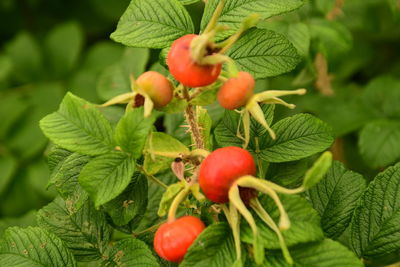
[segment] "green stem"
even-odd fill
[[[175,221],[176,212],[180,204],[186,197],[190,191],[190,186],[187,184],[186,184],[184,189],[179,192],[171,204],[171,205],[168,212],[168,222],[172,222]]]
[[[146,178],[152,182],[164,188],[165,189],[169,188],[168,187],[168,186],[154,176],[147,173],[141,165],[138,164],[136,165],[140,172],[144,175],[145,175]]]
[[[224,53],[239,39],[243,32],[244,32],[248,29],[254,26],[258,23],[260,17],[258,14],[254,14],[252,15],[251,15],[244,20],[239,30],[233,35],[223,42],[219,46],[223,48],[218,52],[222,54]]]
[[[141,234],[151,231],[155,230],[161,225],[166,222],[164,221],[163,221],[159,223],[151,226],[150,227],[138,232],[134,233],[132,233],[133,237],[136,237]]]
[[[283,255],[285,259],[288,264],[293,264],[293,260],[290,254],[284,239],[281,232],[276,224],[270,216],[265,210],[262,206],[258,199],[259,198],[254,198],[250,200],[250,205],[261,219],[277,234],[280,245]]]
[[[213,30],[214,29],[221,14],[224,7],[224,0],[220,0],[220,1],[212,16],[212,17],[209,22],[206,28],[202,34],[206,34]]]

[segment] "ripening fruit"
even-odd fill
[[[139,89],[143,90],[150,97],[153,102],[155,107],[158,108],[162,107],[168,104],[172,100],[173,94],[173,87],[170,81],[163,75],[157,72],[153,71],[147,71],[139,76],[135,83],[141,88]]]
[[[221,71],[221,64],[211,65],[200,65],[194,61],[191,55],[190,44],[193,39],[199,35],[192,34],[188,34],[174,41],[169,52],[167,56],[167,63],[170,72],[175,79],[180,82],[184,85],[190,87],[200,87],[209,85],[216,81]]]
[[[154,246],[155,250],[159,256],[169,261],[174,262],[181,262],[183,259],[188,249],[200,233],[205,229],[205,225],[201,220],[196,217],[192,216],[183,216],[172,222],[168,222],[161,225],[158,229],[155,234],[154,241]]]
[[[229,190],[234,181],[245,175],[256,175],[256,166],[252,155],[247,151],[241,148],[232,146],[217,149],[205,158],[200,167],[199,180],[200,186],[206,197],[213,202],[222,203],[228,202],[229,200],[228,196]]]
[[[250,73],[246,72],[239,72],[237,77],[233,77],[228,79],[219,90],[217,98],[220,105],[226,109],[233,110],[241,107],[245,105],[250,98],[252,97],[254,90],[255,83],[254,79]]]

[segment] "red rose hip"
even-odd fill
[[[195,62],[191,55],[190,42],[199,35],[191,34],[182,37],[174,41],[169,52],[167,56],[167,63],[170,72],[175,79],[180,82],[184,85],[190,87],[200,87],[209,85],[216,81],[221,71],[221,64],[209,65],[201,65]]]
[[[181,262],[183,259],[188,249],[200,233],[205,229],[205,225],[201,220],[196,217],[192,216],[183,216],[172,222],[168,222],[161,225],[158,229],[155,234],[154,241],[154,246],[155,250],[159,256],[169,261],[174,262]]]
[[[214,202],[221,203],[229,202],[228,194],[231,186],[239,177],[247,175],[256,175],[256,166],[252,155],[247,151],[241,148],[240,147],[229,147],[219,148],[206,157],[202,163],[200,168],[199,179],[200,187],[208,199]]]
[[[157,72],[153,71],[149,71],[140,75],[136,81],[136,83],[140,88],[144,92],[150,97],[153,102],[155,107],[158,108],[162,107],[168,104],[172,100],[173,94],[173,87],[170,81],[163,75]]]
[[[220,105],[226,109],[232,110],[244,106],[253,94],[254,90],[255,82],[251,74],[247,72],[239,72],[237,77],[233,77],[228,79],[219,90],[217,98]]]

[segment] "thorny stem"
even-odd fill
[[[176,196],[171,204],[171,205],[168,212],[168,222],[173,222],[175,219],[176,212],[180,204],[186,197],[190,191],[190,186],[186,182],[185,187],[185,188],[179,192],[177,196]]]
[[[147,173],[141,165],[138,164],[136,165],[137,167],[140,171],[141,172],[145,175],[147,179],[156,184],[164,188],[165,189],[169,188],[168,187],[168,186],[154,176]]]
[[[187,123],[188,123],[190,132],[197,148],[200,149],[204,149],[204,142],[203,137],[201,133],[200,128],[196,119],[196,117],[192,105],[188,104],[187,108],[185,110],[185,116]],[[184,86],[183,93],[184,96],[187,101],[190,101],[190,96],[187,88],[185,87]]]
[[[254,198],[250,200],[250,205],[261,219],[277,234],[281,249],[285,259],[289,264],[293,264],[293,260],[289,252],[286,244],[281,232],[276,224],[270,216],[265,210],[262,206],[258,199],[259,198]]]

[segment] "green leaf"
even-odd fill
[[[298,54],[303,56],[307,56],[309,52],[310,43],[311,35],[310,37],[310,32],[308,27],[306,24],[299,22],[301,23],[294,23],[289,24],[288,31],[288,36],[287,34],[288,39],[294,46],[297,50]]]
[[[119,61],[113,64],[106,67],[101,73],[98,81],[96,90],[100,97],[102,99],[106,101],[118,95],[132,91],[130,82],[129,75],[133,75],[134,79],[138,77],[146,70],[146,66],[149,59],[150,53],[148,49],[142,48],[125,48],[125,49]]]
[[[229,0],[231,1],[226,1],[220,17],[219,16],[218,22],[229,27],[229,29],[223,32],[219,38],[222,39],[235,33],[239,28],[243,20],[247,17],[253,14],[259,14],[262,21],[273,16],[292,11],[302,6],[304,1],[300,0],[287,0],[283,1],[279,0],[271,0],[267,1],[263,0]],[[206,4],[204,14],[201,23],[201,29],[204,30],[209,22],[220,0],[208,0]]]
[[[138,47],[159,48],[167,47],[172,41],[186,34],[194,33],[194,27],[190,17],[186,10],[178,0],[157,0],[153,1],[141,0],[133,0],[128,7],[122,16],[115,31],[111,34],[111,38],[115,41],[128,46]]]
[[[400,121],[378,120],[369,123],[364,126],[360,133],[358,144],[359,149],[364,161],[374,168],[378,168],[387,166],[395,162],[400,159]]]
[[[343,25],[338,22],[319,18],[317,19],[312,19],[309,24],[311,36],[311,38],[319,41],[320,49],[328,55],[328,61],[330,59],[334,60],[336,56],[342,55],[346,52],[351,49],[352,45],[352,35],[350,31]]]
[[[389,76],[381,76],[376,78],[369,82],[364,91],[362,97],[364,103],[366,107],[371,110],[372,114],[379,118],[393,118],[400,119],[400,108],[398,104],[400,100],[400,80],[394,78]]]
[[[214,131],[215,138],[219,146],[223,147],[226,146],[235,146],[242,147],[244,140],[239,138],[237,135],[237,130],[239,123],[242,125],[242,123],[240,120],[240,116],[237,112],[229,110],[225,110],[224,114],[222,118]],[[258,150],[257,147],[263,147],[265,142],[263,141],[267,140],[269,135],[265,129],[262,125],[258,123],[255,119],[251,118],[250,132],[250,136],[249,149],[256,151]],[[262,109],[264,113],[264,116],[268,124],[271,124],[273,119],[275,106],[273,105],[261,105]],[[244,136],[243,128],[241,125],[241,135]]]
[[[306,158],[301,160],[288,162],[278,163],[270,163],[266,174],[265,179],[269,180],[282,186],[290,188],[295,188],[301,186],[305,172],[308,170],[309,166],[310,159]]]
[[[366,183],[363,177],[359,174],[346,169],[343,164],[338,161],[334,161],[331,167],[323,180],[313,188],[306,192],[315,210],[317,210],[321,217],[321,225],[327,237],[335,239],[338,238],[348,226],[351,220],[353,212],[359,199],[366,187]]]
[[[148,180],[148,201],[147,208],[145,212],[142,220],[136,230],[137,231],[141,231],[146,229],[160,222],[161,218],[157,214],[162,196],[165,192],[165,188],[160,186],[160,185]],[[170,172],[165,172],[156,176],[156,177],[167,185],[175,183],[177,179],[176,176]]]
[[[55,200],[40,210],[37,215],[37,219],[38,225],[61,238],[64,242],[67,248],[73,253],[77,260],[82,261],[90,261],[99,259],[106,248],[110,239],[111,233],[111,229],[106,222],[104,213],[96,210],[91,202],[87,201],[79,211],[75,213],[71,213],[67,207],[67,203],[60,198],[56,198]]]
[[[83,32],[79,24],[75,22],[69,22],[59,25],[58,25],[51,30],[47,36],[45,42],[45,50],[49,59],[49,63],[48,68],[57,77],[61,77],[71,71],[76,64],[78,60],[81,51],[83,47],[84,39]]]
[[[32,210],[19,217],[3,217],[0,221],[0,239],[3,238],[4,232],[5,232],[7,228],[14,226],[25,227],[32,226],[36,226],[36,210]]]
[[[178,183],[173,184],[168,187],[162,196],[159,206],[158,212],[157,212],[160,217],[162,217],[166,215],[170,206],[172,202],[176,196],[184,187],[182,184],[183,183],[178,182]]]
[[[40,129],[38,124],[39,120],[43,117],[43,112],[38,109],[32,108],[29,113],[28,113],[18,122],[17,127],[13,129],[12,134],[8,139],[8,147],[16,154],[22,159],[28,159],[33,157],[41,153],[44,149],[48,141]]]
[[[148,174],[154,174],[170,167],[170,165],[174,159],[174,158],[179,157],[180,154],[189,152],[189,149],[183,144],[171,136],[167,134],[159,132],[153,132],[149,137],[146,143],[145,148],[145,155],[144,168]]]
[[[53,168],[50,178],[49,185],[55,185],[56,188],[60,195],[65,201],[67,203],[67,207],[70,213],[74,212],[79,209],[88,198],[88,194],[80,185],[78,181],[79,174],[84,166],[90,161],[91,157],[84,155],[76,153],[71,153],[59,148],[53,151],[48,157],[54,162],[50,163],[52,164],[56,163]],[[54,161],[59,160],[58,163]]]
[[[201,0],[178,0],[184,5],[189,5],[200,1]]]
[[[303,188],[308,189],[314,186],[320,182],[320,181],[325,175],[331,166],[332,162],[332,154],[330,151],[326,151],[318,158],[310,169],[306,172],[303,183]]]
[[[131,228],[135,228],[140,222],[143,217],[146,210],[148,199],[148,186],[146,177],[140,173],[136,172],[133,176],[131,182],[121,195],[110,201],[104,205],[105,211],[111,216],[113,223],[119,226],[125,225],[129,223]]]
[[[252,74],[255,79],[270,77],[285,73],[293,70],[300,61],[300,57],[298,55],[295,47],[282,35],[267,30],[259,29],[250,29],[234,44],[227,54],[238,64],[239,68]]]
[[[345,247],[339,243],[329,239],[326,239],[317,243],[310,243],[289,250],[294,261],[294,265],[288,265],[282,255],[275,253],[268,255],[268,261],[267,259],[262,267],[285,267],[296,266],[319,267],[344,266],[353,267],[360,267],[364,266],[361,261],[350,251]]]
[[[71,151],[89,155],[99,155],[107,152],[114,148],[111,125],[97,109],[89,103],[69,93],[63,98],[63,100],[58,111],[47,116],[40,121],[40,126],[45,135],[54,143],[62,147]]]
[[[285,209],[289,217],[291,224],[290,228],[282,232],[282,234],[288,246],[292,246],[304,243],[318,241],[323,239],[323,233],[320,227],[320,219],[317,213],[305,199],[297,195],[279,195]],[[268,249],[280,249],[279,241],[275,233],[256,215],[254,215],[260,232],[261,238],[264,243],[264,247]],[[271,198],[264,196],[260,198],[261,204],[274,221],[278,224],[280,214],[278,209]],[[253,243],[253,238],[252,231],[247,223],[241,223],[241,239],[247,243]]]
[[[100,71],[109,66],[119,61],[121,58],[124,50],[122,46],[113,42],[109,41],[100,41],[102,42],[97,42],[92,46],[91,46],[89,51],[88,51],[83,64],[82,68],[87,69],[91,71]]]
[[[380,261],[392,253],[397,255],[395,261],[400,260],[399,256],[400,246],[400,202],[398,201],[400,198],[400,163],[388,168],[383,172],[377,175],[373,181],[369,185],[367,189],[362,196],[355,210],[351,224],[351,244],[353,249],[357,255],[367,260],[374,259]]]
[[[56,196],[56,190],[50,190],[45,186],[48,184],[48,180],[50,175],[50,172],[46,163],[44,159],[40,158],[31,163],[26,167],[27,181],[29,183],[29,187],[34,191],[44,197],[51,200]]]
[[[148,118],[144,118],[143,113],[143,108],[129,109],[121,119],[116,127],[115,132],[115,138],[117,145],[121,147],[123,151],[130,153],[134,158],[138,158],[142,155],[142,151],[144,147],[146,139],[152,127],[155,120],[155,115]]]
[[[103,262],[102,266],[112,267],[123,266],[131,267],[135,266],[158,267],[159,265],[155,257],[153,256],[151,251],[146,244],[142,241],[138,239],[128,238],[119,241],[114,244],[109,253],[107,261]]]
[[[185,256],[183,262],[179,265],[182,267],[191,267],[202,266],[217,267],[232,266],[236,259],[236,256],[233,239],[229,225],[225,223],[216,223],[211,225],[210,225],[200,234],[189,248]]]
[[[5,231],[4,239],[0,244],[0,266],[62,266],[75,267],[76,263],[72,253],[67,249],[62,241],[57,236],[38,227],[29,227],[24,229],[16,227],[12,227]]]
[[[15,124],[23,115],[29,107],[28,106],[20,95],[16,93],[13,94],[1,95],[0,102],[0,117],[2,118],[2,122],[0,125],[0,139],[4,139],[9,134],[10,130]]]
[[[304,158],[325,150],[332,144],[333,140],[330,127],[320,120],[313,116],[308,114],[300,114],[283,119],[272,126],[272,128],[275,132],[277,137],[275,140],[269,139],[269,141],[265,147],[261,152],[261,158],[266,161],[271,162],[283,162],[297,160]]]
[[[10,57],[12,61],[13,65],[13,73],[16,79],[21,83],[25,83],[39,78],[40,72],[42,69],[42,57],[40,49],[37,43],[31,35],[27,33],[23,32],[17,35],[11,42],[7,44],[5,48],[6,52]]]
[[[5,192],[9,184],[12,180],[14,174],[17,169],[17,161],[11,156],[1,156],[0,159],[0,196],[2,196],[3,192]]]
[[[94,202],[97,209],[101,205],[102,205],[113,199],[123,192],[130,182],[135,169],[135,160],[130,156],[124,153],[118,151],[114,151],[107,154],[101,155],[95,158],[85,165],[82,170],[78,179],[81,186],[87,191]]]

